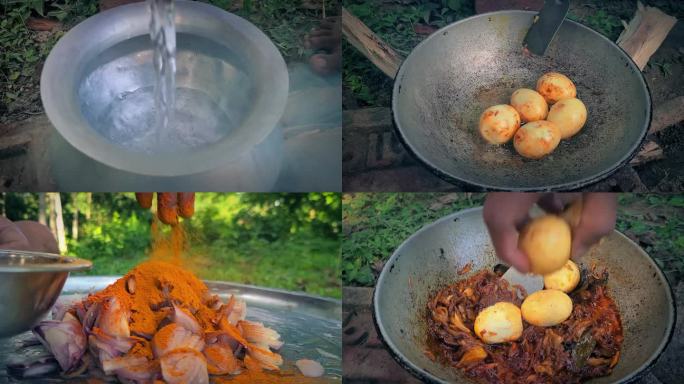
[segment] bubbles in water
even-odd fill
[[[230,119],[210,97],[204,92],[187,88],[180,88],[176,90],[176,101],[173,113],[174,119],[170,121],[163,135],[157,136],[158,128],[155,123],[155,119],[158,114],[155,106],[154,93],[153,87],[145,87],[132,92],[125,92],[119,95],[98,118],[97,125],[102,128],[101,133],[110,140],[131,151],[152,153],[171,152],[204,146],[219,141],[233,125]]]

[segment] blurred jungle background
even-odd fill
[[[137,0],[0,0],[0,125],[20,121],[42,113],[39,84],[41,70],[44,62],[55,43],[70,29],[95,13]],[[303,37],[325,17],[339,15],[340,5],[339,0],[199,0],[236,14],[250,21],[262,30],[276,45],[287,62],[302,61],[312,53],[303,47]]]
[[[386,261],[400,244],[420,228],[440,218],[463,209],[483,205],[485,194],[456,193],[356,193],[343,195],[342,210],[343,239],[342,244],[342,278],[344,286],[373,286]],[[659,195],[619,194],[617,229],[639,244],[658,264],[672,283],[684,279],[684,195]]]
[[[339,267],[341,199],[338,193],[278,194],[196,193],[194,217],[181,221],[188,240],[186,255],[190,268],[203,279],[226,281],[285,289],[332,297],[341,298]],[[34,220],[48,225],[59,242],[62,253],[92,260],[94,265],[89,275],[121,275],[146,258],[151,245],[151,224],[154,212],[139,207],[133,193],[1,193],[0,198],[0,214],[12,220]]]

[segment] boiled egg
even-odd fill
[[[550,122],[543,120],[538,120],[526,124],[517,131],[514,138],[514,147],[519,154],[527,158],[534,159],[542,158],[552,152],[559,145],[561,138],[561,133],[555,123]]]
[[[522,334],[523,330],[521,312],[517,306],[508,302],[499,302],[484,309],[477,315],[474,325],[474,330],[477,336],[483,341],[488,344],[492,344],[513,341],[518,339]]]
[[[511,97],[510,104],[519,114],[523,122],[530,122],[545,119],[549,111],[547,102],[541,94],[531,89],[522,88],[513,92]]]
[[[576,97],[576,88],[573,82],[566,76],[560,73],[554,72],[548,72],[541,76],[537,81],[536,90],[544,97],[548,104],[553,104],[563,99]]]
[[[544,275],[555,271],[563,267],[570,258],[571,248],[571,229],[568,223],[559,216],[550,214],[547,214],[533,219],[523,227],[519,234],[518,245],[519,249],[528,256],[532,273]]]
[[[521,307],[521,313],[526,322],[536,326],[547,327],[559,324],[569,318],[572,312],[573,304],[571,298],[565,293],[559,290],[545,289],[533,293],[524,300]]]
[[[520,116],[516,110],[509,105],[503,104],[488,107],[481,115],[479,122],[479,129],[480,133],[485,140],[492,144],[502,144],[508,142],[516,132],[520,126],[521,121]]]
[[[543,279],[545,288],[559,290],[568,293],[572,291],[580,281],[580,272],[578,267],[572,260],[568,260],[562,268],[548,274],[544,275]]]
[[[561,138],[564,139],[570,138],[581,130],[585,123],[587,118],[587,110],[583,102],[576,98],[569,98],[560,100],[552,106],[548,114],[547,120],[555,123],[561,132]]]

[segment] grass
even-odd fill
[[[480,194],[401,193],[358,193],[343,195],[343,228],[344,238],[342,242],[342,285],[372,286],[384,263],[391,255],[397,246],[422,226],[448,214],[469,207],[481,205],[484,195]]]
[[[360,193],[343,195],[342,281],[344,286],[373,286],[384,263],[402,242],[421,227],[453,212],[469,207],[482,205],[484,195],[478,194],[386,193],[366,194]],[[667,275],[674,279],[684,279],[684,195],[646,195],[622,194],[619,198],[617,229],[631,238],[653,257]]]
[[[219,244],[191,244],[186,261],[187,266],[203,279],[224,281],[283,289],[336,298],[341,298],[341,291],[339,279],[339,241],[331,239],[302,236],[283,241],[272,242],[253,241],[231,248]],[[148,252],[144,248],[139,251],[115,257],[109,256],[81,255],[93,261],[93,268],[85,275],[122,275],[141,262],[147,259]]]
[[[428,35],[417,32],[442,27],[474,13],[473,2],[466,0],[419,1],[347,0],[343,0],[343,6],[363,22],[382,39],[404,56],[408,55],[413,48]],[[389,106],[393,81],[375,67],[349,44],[345,41],[343,45],[343,82],[344,90],[351,93],[360,106]]]
[[[625,234],[640,245],[645,251],[651,255],[667,275],[676,279],[684,279],[684,195],[651,195],[620,194],[617,226],[617,229]]]

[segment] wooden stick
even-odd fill
[[[650,134],[658,132],[668,127],[676,124],[684,120],[684,96],[680,96],[662,103],[654,111],[649,133]]]
[[[617,44],[627,52],[642,71],[652,56],[666,38],[669,32],[676,23],[677,19],[664,13],[658,9],[653,7],[644,7],[641,2],[637,2],[638,9],[629,24],[625,25],[625,28],[617,40]]]
[[[641,165],[647,162],[664,158],[663,149],[656,143],[652,141],[647,141],[644,145],[640,152],[631,160],[630,165],[634,166]]]
[[[384,73],[389,77],[394,78],[403,59],[395,50],[381,39],[374,33],[361,21],[343,7],[342,10],[342,32],[350,43]]]
[[[679,96],[663,103],[654,110],[651,126],[649,130],[649,134],[653,134],[678,123],[684,120],[684,96]],[[634,157],[630,163],[632,166],[641,165],[647,162],[664,158],[664,153],[662,148],[654,141],[647,141],[644,145],[639,153]]]

